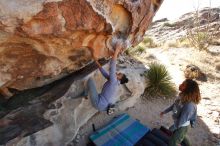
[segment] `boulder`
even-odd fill
[[[0,144],[15,145],[67,145],[76,135],[80,127],[88,121],[98,111],[91,106],[90,99],[76,98],[83,90],[85,77],[90,76],[96,81],[99,92],[105,80],[96,69],[98,68],[92,61],[94,57],[101,60],[102,64],[105,64],[114,51],[115,44],[120,43],[126,48],[137,44],[141,41],[146,30],[151,22],[153,17],[160,6],[163,0],[55,0],[1,0],[0,3],[0,93],[0,124],[4,125],[0,130]],[[123,110],[134,105],[136,101],[144,91],[145,83],[144,77],[139,75],[146,71],[144,66],[137,65],[134,61],[129,61],[130,58],[123,58],[118,67],[120,71],[124,72],[128,75],[130,82],[125,86],[120,87],[119,95],[115,99],[118,103],[118,109]],[[8,97],[7,101],[1,97]],[[126,62],[129,64],[122,64]]]
[[[9,118],[14,121],[0,130],[0,144],[7,143],[7,145],[13,145],[22,146],[35,145],[39,146],[43,145],[47,146],[52,145],[66,145],[72,141],[77,134],[79,128],[85,124],[94,114],[98,112],[91,104],[90,99],[79,98],[75,98],[83,91],[84,87],[84,80],[81,79],[73,81],[73,78],[70,85],[68,82],[69,87],[61,88],[61,86],[53,89],[53,93],[50,89],[50,93],[44,94],[44,98],[38,98],[29,102],[28,106],[16,109],[7,114],[4,118]],[[133,106],[143,93],[146,86],[145,78],[141,75],[147,70],[142,64],[134,63],[129,65],[126,63],[120,63],[121,66],[125,65],[128,67],[124,68],[118,67],[118,71],[125,73],[129,79],[129,81],[126,85],[120,86],[119,93],[117,97],[113,100],[117,101],[118,110],[124,110],[128,108]],[[95,80],[98,91],[100,91],[105,80],[102,76],[98,70],[95,71],[88,75]],[[63,93],[57,96],[61,98],[53,97],[56,99],[50,102],[49,101],[49,97],[47,101],[45,97],[52,96],[55,91],[60,92],[56,89],[62,89]],[[63,85],[63,82],[59,83]]]
[[[0,92],[6,96],[12,96],[15,90],[21,91],[27,89],[39,87],[50,83],[80,69],[84,67],[91,62],[93,56],[97,58],[102,58],[109,57],[114,50],[115,43],[119,42],[123,44],[125,48],[140,42],[148,26],[163,0],[102,0],[37,0],[0,0],[0,64]]]
[[[203,73],[199,67],[195,65],[191,64],[189,65],[187,65],[184,71],[185,78],[190,79],[194,79],[202,81],[207,81],[207,77],[205,73]]]

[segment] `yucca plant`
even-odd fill
[[[150,67],[149,71],[146,72],[145,75],[148,81],[147,86],[145,90],[145,97],[171,97],[175,95],[176,93],[176,91],[174,83],[171,82],[171,77],[168,72],[165,66],[161,64],[156,63],[152,63],[149,67]]]

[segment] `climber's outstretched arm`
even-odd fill
[[[111,82],[113,82],[117,81],[116,70],[116,63],[118,56],[119,52],[120,53],[122,49],[122,47],[120,43],[117,43],[116,46],[115,51],[112,58],[110,62],[110,70],[109,75],[110,73],[109,77]]]
[[[109,79],[109,75],[102,67],[98,61],[99,60],[95,60],[96,64],[97,64],[99,69],[103,76],[107,79]]]
[[[112,60],[115,60],[116,61],[118,57],[119,53],[120,54],[122,50],[122,44],[121,43],[117,43],[115,47],[115,51],[113,55]]]

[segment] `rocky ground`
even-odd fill
[[[200,104],[198,106],[198,117],[197,124],[196,128],[190,129],[188,136],[193,146],[205,146],[220,145],[220,99],[219,95],[220,91],[220,71],[218,66],[220,61],[220,56],[213,56],[205,52],[201,52],[195,49],[191,48],[171,48],[166,50],[158,48],[156,49],[149,49],[142,53],[135,56],[136,59],[141,61],[146,67],[152,62],[156,61],[161,63],[165,65],[169,71],[176,85],[182,82],[184,79],[183,71],[188,64],[194,64],[201,68],[201,69],[207,76],[208,81],[204,82],[198,81],[200,87],[202,99]],[[121,111],[109,117],[106,113],[98,113],[81,129],[77,137],[75,145],[81,146],[85,145],[88,141],[88,137],[92,132],[92,124],[95,124],[97,128],[101,127],[109,121],[116,115],[125,112],[129,114],[133,117],[138,119],[145,125],[151,128],[158,127],[161,125],[168,127],[172,124],[171,114],[166,115],[163,119],[160,119],[159,114],[162,110],[168,106],[173,102],[174,98],[166,99],[160,97],[153,99],[142,100],[145,98],[143,98],[138,101],[133,108],[130,108],[125,111]]]

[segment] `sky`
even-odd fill
[[[188,12],[193,11],[195,11],[199,6],[199,9],[205,7],[209,7],[211,1],[211,7],[220,7],[220,0],[164,0],[164,1],[156,14],[154,18],[154,20],[156,20],[164,18],[168,18],[170,20],[174,20],[178,18],[182,15]]]

